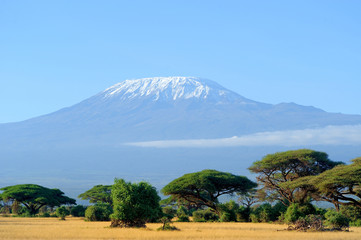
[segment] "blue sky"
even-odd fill
[[[250,99],[267,103],[294,102],[304,105],[312,105],[330,112],[361,114],[360,96],[361,80],[361,1],[321,1],[241,1],[179,0],[169,1],[119,1],[26,1],[0,0],[0,123],[19,121],[51,112],[72,105],[93,95],[118,82],[128,79],[161,76],[194,76],[208,78]]]

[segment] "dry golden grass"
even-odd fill
[[[146,239],[150,240],[161,239],[167,240],[176,239],[246,239],[289,239],[293,240],[318,239],[332,240],[341,239],[361,239],[361,228],[351,228],[351,232],[300,232],[276,231],[286,229],[285,225],[244,223],[174,223],[175,226],[181,229],[181,231],[165,232],[155,230],[162,224],[148,224],[146,229],[127,229],[109,228],[110,222],[86,222],[79,218],[69,218],[65,221],[60,221],[55,218],[0,218],[0,239],[45,239],[141,239]]]

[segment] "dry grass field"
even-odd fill
[[[278,231],[286,228],[285,225],[242,223],[175,223],[174,225],[182,230],[179,231],[165,232],[155,230],[162,224],[148,224],[146,229],[119,229],[109,228],[109,222],[86,222],[79,218],[69,218],[65,221],[60,221],[55,218],[24,218],[0,217],[0,240],[9,239],[13,240],[18,239],[111,239],[146,239],[150,240],[161,239],[167,240],[176,239],[246,239],[254,240],[257,239],[282,239],[301,240],[323,239],[327,240],[340,239],[352,239],[357,240],[361,239],[361,228],[351,228],[349,232],[300,232]]]

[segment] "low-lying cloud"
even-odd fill
[[[137,142],[125,143],[129,146],[162,148],[183,147],[189,148],[212,147],[223,147],[246,146],[300,146],[323,145],[357,145],[361,144],[361,125],[349,125],[345,126],[328,126],[323,128],[313,129],[295,130],[266,132],[262,132],[248,135],[229,137],[231,138],[207,139],[172,140],[158,141]]]

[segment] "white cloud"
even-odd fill
[[[317,129],[293,130],[285,131],[263,132],[248,135],[229,137],[231,138],[209,139],[200,139],[178,140],[153,141],[141,142],[135,142],[127,143],[125,145],[143,147],[167,148],[176,147],[190,147],[194,148],[201,147],[221,147],[244,146],[296,146],[327,145],[356,145],[361,144],[361,125],[349,125],[345,126],[329,126]]]

